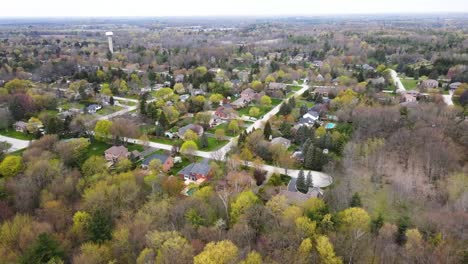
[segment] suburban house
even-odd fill
[[[189,124],[183,127],[179,128],[178,132],[178,136],[183,139],[185,134],[189,129],[196,133],[199,137],[200,136],[204,133],[204,130],[202,126],[195,124]]]
[[[318,74],[315,79],[315,81],[320,82],[324,82],[325,80],[325,78],[320,74]]]
[[[283,97],[287,86],[286,85],[286,84],[274,82],[271,82],[266,89],[266,94],[272,97],[280,98]]]
[[[449,89],[453,91],[457,89],[462,83],[460,82],[456,82],[452,83],[449,85]]]
[[[18,121],[13,124],[14,129],[18,132],[27,132],[27,123],[22,121]]]
[[[110,162],[116,162],[122,159],[129,158],[130,158],[131,154],[126,147],[122,146],[113,146],[111,147],[105,151],[105,159]]]
[[[189,180],[193,181],[206,180],[211,176],[212,169],[210,165],[209,164],[209,160],[206,159],[198,163],[193,163],[187,166],[177,173],[184,180]]]
[[[88,113],[93,114],[97,112],[98,110],[102,109],[102,106],[100,105],[94,104],[92,104],[88,106],[87,107],[86,109]]]
[[[402,94],[400,101],[403,102],[411,103],[412,102],[416,102],[417,100],[416,96],[412,94],[408,93],[403,93],[405,94]]]
[[[282,145],[287,148],[289,148],[291,145],[291,140],[281,137],[276,137],[271,140],[271,144],[274,145],[278,145],[276,144]]]
[[[314,67],[321,68],[323,65],[323,61],[317,60],[316,60],[312,62],[312,64]]]
[[[229,104],[225,104],[227,105],[220,106],[217,108],[214,114],[217,118],[224,119],[234,119],[238,118],[238,115],[234,108]]]
[[[251,88],[247,88],[241,92],[240,97],[232,103],[232,106],[237,109],[245,107],[253,101],[259,101],[265,94],[264,92],[258,93]]]
[[[429,79],[427,80],[425,80],[421,82],[420,87],[421,88],[426,88],[424,89],[433,88],[437,88],[439,83],[438,82],[437,80]]]
[[[318,114],[320,113],[314,110],[309,110],[308,112],[301,117],[298,123],[301,127],[303,125],[308,126],[312,126],[314,125],[316,121],[318,121],[320,115]]]
[[[150,163],[154,160],[158,160],[160,161],[162,166],[162,170],[165,172],[169,171],[173,166],[174,164],[174,160],[171,156],[163,154],[154,154],[146,158],[142,161],[142,168],[146,169],[147,168],[148,168]]]
[[[174,80],[176,83],[180,83],[184,82],[184,75],[182,74],[177,74],[174,79]]]

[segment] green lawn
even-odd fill
[[[77,103],[73,102],[67,102],[58,106],[64,110],[68,110],[72,108],[81,109],[83,109],[85,107],[84,104]]]
[[[241,117],[243,115],[250,116],[249,113],[249,112],[252,107],[256,107],[260,110],[260,114],[255,118],[259,118],[268,112],[273,108],[271,107],[266,107],[257,105],[255,106],[250,106],[240,109],[238,112]]]
[[[172,139],[165,137],[160,137],[152,136],[151,138],[150,136],[150,141],[163,144],[172,145],[173,145],[177,143],[181,141],[177,139]]]
[[[97,111],[97,114],[102,115],[106,115],[111,114],[115,112],[119,111],[123,109],[123,107],[114,105],[115,106],[106,106],[101,109],[102,110]]]
[[[417,88],[417,85],[419,81],[418,80],[410,79],[405,79],[401,78],[401,81],[406,90],[413,90]]]
[[[291,90],[296,92],[297,91],[298,91],[303,88],[301,87],[303,86],[298,86],[300,85],[296,86],[291,86]]]
[[[284,101],[281,99],[275,98],[271,98],[272,104],[272,106],[276,106],[280,104],[280,103]]]
[[[305,105],[309,108],[313,107],[315,105],[314,102],[310,102],[305,100],[300,100],[298,102],[297,100],[296,106],[298,107],[302,107],[300,106]]]
[[[233,133],[229,131],[228,132],[227,126],[228,128],[228,123],[223,123],[211,128],[210,128],[206,131],[209,133],[215,134],[215,131],[218,129],[223,129],[225,132],[225,136],[235,137],[235,136],[239,135],[239,133],[243,130],[241,129],[237,133]],[[246,122],[242,120],[239,120],[239,126],[241,126],[241,122],[245,122],[244,123]]]
[[[213,151],[218,149],[222,147],[228,143],[228,141],[227,140],[223,140],[218,142],[215,138],[208,137],[208,147],[199,149],[202,151]]]
[[[11,129],[5,130],[4,129],[0,130],[0,135],[23,140],[30,140],[34,139],[34,136],[30,134],[19,132],[18,132],[12,128]]]
[[[105,142],[99,141],[94,141],[94,142],[90,144],[87,150],[86,157],[87,158],[88,158],[92,156],[102,156],[104,155],[104,151],[112,146],[112,145]]]

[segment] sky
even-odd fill
[[[176,16],[264,16],[287,15],[316,15],[339,14],[378,14],[391,13],[395,14],[410,13],[468,13],[468,0],[343,0],[111,0],[1,0],[0,18],[13,17],[91,17],[134,16],[159,17]]]

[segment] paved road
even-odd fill
[[[22,140],[14,138],[4,136],[0,135],[0,142],[4,142],[5,141],[11,144],[12,145],[8,151],[8,152],[12,152],[22,149],[29,147],[30,141],[26,140]]]
[[[234,137],[223,147],[215,151],[210,152],[200,151],[195,151],[193,154],[200,157],[224,161],[227,154],[237,142],[238,137]],[[261,118],[245,129],[250,133],[254,128],[256,129],[263,128],[264,124],[273,116],[277,114],[283,102],[282,102]],[[316,171],[310,171],[313,179],[314,186],[319,187],[328,187],[332,182],[332,177],[324,173]],[[286,174],[285,170],[286,169],[269,165],[262,165],[260,168],[271,173],[277,173]],[[148,146],[155,148],[172,151],[172,146],[170,145],[153,142],[147,142]],[[304,83],[301,89],[295,92],[293,96],[297,97],[303,94],[310,87]],[[297,178],[300,170],[287,169],[287,175],[293,178]],[[143,144],[145,143],[137,139],[128,139],[128,142],[138,144]],[[251,167],[255,167],[254,163],[244,161],[244,164]],[[307,170],[304,172],[306,176],[309,172]]]
[[[450,106],[454,105],[452,100],[453,92],[451,91],[449,91],[449,95],[443,95],[444,102],[448,105]]]
[[[406,92],[406,90],[399,77],[398,76],[397,72],[392,69],[390,71],[391,76],[394,81],[395,85],[397,89],[396,91],[397,93],[401,93]]]

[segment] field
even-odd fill
[[[401,78],[401,81],[406,90],[413,90],[417,88],[417,85],[419,81],[418,80],[410,79]]]
[[[262,106],[256,105],[254,106],[250,106],[243,108],[238,111],[239,115],[241,116],[245,115],[246,116],[250,116],[249,113],[250,109],[253,107],[255,107],[259,109],[260,110],[259,112],[260,114],[255,118],[259,118],[268,112],[272,109],[272,107]]]
[[[227,144],[229,142],[226,140],[218,141],[214,138],[208,137],[208,147],[199,149],[202,151],[213,151],[218,149]]]
[[[1,135],[13,138],[24,140],[30,140],[34,139],[34,136],[30,134],[19,132],[13,129],[7,129],[9,130],[2,129],[4,130],[0,130],[0,135]]]

